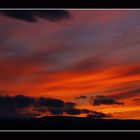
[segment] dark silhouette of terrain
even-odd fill
[[[33,119],[14,119],[8,120],[4,119],[0,119],[0,130],[140,130],[140,121],[138,120],[111,120],[99,119],[101,120],[89,118],[73,117],[55,116],[51,116],[53,117],[45,117]]]

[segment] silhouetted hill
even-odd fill
[[[4,119],[0,119],[0,130],[140,130],[140,121],[138,120],[103,120],[105,119],[100,120],[88,118],[72,117],[52,116],[54,117],[44,117],[36,119],[14,119],[8,120]]]

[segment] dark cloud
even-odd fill
[[[74,108],[76,105],[76,103],[72,102],[66,102],[65,104],[65,108]]]
[[[76,99],[87,99],[87,96],[83,95],[76,97]]]
[[[70,115],[80,115],[82,113],[81,109],[71,108],[68,108],[64,109],[64,112]]]
[[[20,95],[16,95],[18,96],[0,96],[0,109],[9,109],[10,110],[12,108],[16,109],[25,108],[30,106],[36,104],[36,102],[34,98],[26,96]]]
[[[87,116],[88,118],[97,119],[110,118],[112,116],[110,114],[106,114],[101,112],[96,112],[95,110],[92,114],[88,114]]]
[[[93,102],[93,105],[115,105],[113,104],[119,105],[123,105],[124,103],[123,102],[119,102],[112,98],[105,96],[96,96],[96,97]]]
[[[1,14],[7,17],[13,18],[29,22],[37,22],[39,17],[40,18],[51,21],[54,21],[52,22],[58,21],[69,18],[70,16],[69,12],[65,10],[48,10],[40,11],[42,10],[38,11],[37,9],[37,11],[21,10],[20,11],[14,10],[10,11],[12,10],[8,10],[6,11],[0,11]]]
[[[49,108],[48,110],[52,113],[50,114],[57,115],[63,115],[64,111],[62,109],[56,108]]]
[[[140,89],[138,88],[136,89],[129,89],[131,90],[121,92],[117,94],[112,95],[112,98],[119,99],[125,99],[135,97],[140,95]]]
[[[60,108],[64,107],[64,101],[57,99],[47,98],[47,99],[43,97],[42,97],[38,99],[38,102],[39,106],[44,106],[49,107]]]
[[[35,105],[36,103],[35,99],[31,97],[19,95],[15,96],[0,96],[0,118],[19,118],[34,117],[35,114],[30,112],[26,111],[27,108],[31,108],[30,107]]]
[[[41,113],[49,111],[53,114],[59,114],[58,111],[59,108],[63,108],[64,106],[64,101],[58,99],[46,98],[42,97],[36,98],[38,97],[31,97],[22,95],[18,95],[16,96],[0,96],[0,117],[6,117],[4,118],[14,117],[18,118],[27,117],[35,117],[35,114],[37,115]],[[32,107],[33,111],[34,112],[29,111]],[[53,110],[53,108],[57,109],[57,111],[55,110]],[[63,110],[61,111],[60,109],[60,112],[63,112]],[[34,113],[35,112],[36,112],[38,113]]]
[[[65,106],[64,108],[49,108],[48,110],[54,115],[63,115],[65,113],[69,115],[74,115],[87,114],[91,114],[92,112],[92,114],[96,112],[88,109],[79,109],[75,107],[75,103],[67,102],[66,101]]]
[[[86,114],[93,113],[95,112],[88,109],[81,109],[82,113]]]
[[[48,113],[52,115],[66,115],[64,114],[71,115],[77,115],[84,114],[88,115],[91,114],[95,114],[95,111],[90,110],[86,109],[80,109],[76,108],[76,103],[72,102],[64,102],[63,100],[51,98],[39,97],[31,97],[22,95],[19,95],[15,96],[0,96],[0,118],[29,118],[36,117],[42,114],[46,114]]]
[[[77,109],[76,107],[76,103],[72,102],[65,102],[64,107],[60,109],[58,108],[52,108],[48,110],[54,115],[61,115],[65,113],[69,115],[79,115],[83,113],[87,113],[88,112],[84,112],[83,109]]]

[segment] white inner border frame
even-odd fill
[[[81,10],[90,11],[92,10],[97,11],[103,10],[110,11],[133,11],[140,10],[140,8],[132,8],[134,9],[130,8],[0,8],[0,11],[5,11],[12,10],[16,11],[16,10],[20,11],[21,10],[45,10],[43,11],[48,10],[72,10],[83,11]],[[0,132],[140,132],[140,130],[0,130]]]

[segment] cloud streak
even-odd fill
[[[100,112],[93,112],[92,114],[88,114],[87,116],[88,118],[97,119],[110,118],[111,116],[111,114],[107,114]]]
[[[128,99],[136,97],[140,95],[140,89],[138,88],[134,88],[136,89],[130,89],[127,91],[123,91],[119,93],[112,95],[112,98],[118,99],[119,100],[124,99]]]
[[[15,10],[17,11],[11,10],[13,11],[7,10],[9,11],[0,11],[1,14],[7,17],[9,17],[15,19],[22,20],[28,22],[35,23],[33,22],[38,22],[38,18],[40,18],[50,21],[54,22],[64,20],[62,19],[66,19],[70,17],[70,13],[68,11],[64,10],[53,10],[37,11],[39,10],[35,11],[30,11],[26,10],[22,11],[22,10],[19,11]]]
[[[119,102],[112,98],[105,96],[100,95],[96,96],[93,102],[93,105],[97,106],[102,105],[124,105],[124,103],[123,102]]]

